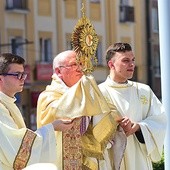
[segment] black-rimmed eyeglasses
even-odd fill
[[[7,76],[14,76],[18,78],[16,79],[23,80],[21,79],[25,80],[27,78],[27,74],[25,73],[4,73],[0,74],[0,75]]]

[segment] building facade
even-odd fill
[[[150,2],[138,0],[55,0],[0,0],[0,17],[1,21],[0,28],[0,52],[12,52],[21,55],[26,61],[26,71],[28,75],[24,89],[24,91],[16,96],[18,100],[18,104],[24,114],[23,115],[28,127],[35,129],[36,127],[36,104],[39,93],[50,83],[52,72],[52,60],[61,51],[72,48],[71,43],[71,35],[76,24],[82,15],[82,3],[84,4],[86,17],[89,18],[95,29],[99,39],[98,49],[96,55],[98,60],[98,64],[93,73],[97,83],[104,81],[107,76],[108,72],[104,55],[108,46],[116,42],[127,42],[132,45],[136,59],[136,69],[134,79],[145,83],[149,83],[148,78],[152,82],[157,81],[155,77],[159,71],[159,53],[156,22],[156,2],[151,2],[156,0],[150,0]],[[156,73],[148,68],[154,67],[153,64],[155,65]],[[153,19],[153,24],[148,27],[149,21]],[[147,13],[145,10],[147,5]],[[154,40],[151,43],[150,39]],[[154,59],[155,56],[157,60]]]

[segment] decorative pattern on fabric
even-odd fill
[[[24,166],[25,168],[27,164],[31,154],[31,150],[36,137],[36,134],[33,132],[29,130],[27,130],[24,137],[23,138],[22,142],[17,155],[15,159],[14,164],[13,163],[14,170],[20,170],[24,168]]]
[[[74,126],[69,130],[65,132],[63,132],[63,159],[64,165],[63,169],[66,170],[82,170],[82,144],[80,131],[80,127],[81,119],[75,119],[74,124]]]
[[[80,134],[83,135],[86,131],[86,117],[84,115],[81,120],[80,129]]]
[[[148,100],[145,95],[141,95],[140,98],[140,99],[143,105],[144,104],[148,104]]]
[[[143,108],[145,108],[147,110],[147,114],[149,112],[151,105],[151,91],[148,86],[148,90],[145,86],[145,90],[143,90],[142,86],[140,85],[141,84],[136,82],[136,86],[137,92],[138,97]]]

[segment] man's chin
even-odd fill
[[[18,89],[18,92],[22,92],[23,90],[23,89],[22,87],[19,91]]]
[[[133,74],[131,75],[130,76],[129,74],[128,79],[132,79],[133,78]]]

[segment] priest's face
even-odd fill
[[[127,81],[127,80],[132,78],[133,76],[134,71],[135,67],[135,59],[134,55],[132,51],[128,51],[124,52],[116,52],[116,53],[113,58],[109,61],[110,66],[110,70],[111,76],[113,80],[119,83],[123,83]]]
[[[58,68],[60,68],[60,77],[67,86],[70,87],[77,83],[81,78],[83,76],[83,72],[80,70],[82,70],[81,66],[77,65],[76,60],[76,54],[74,51],[72,54],[71,52],[67,58],[66,57],[64,64]]]

